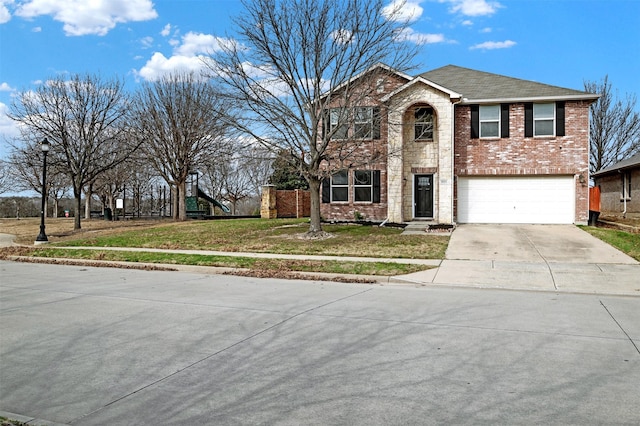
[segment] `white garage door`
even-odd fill
[[[555,176],[551,177],[471,177],[458,179],[458,223],[502,223],[567,224],[574,223],[575,213],[575,187],[573,176]]]

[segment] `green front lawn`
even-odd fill
[[[637,260],[640,261],[640,234],[636,234],[624,231],[612,229],[587,226],[581,226],[580,228],[616,248]]]

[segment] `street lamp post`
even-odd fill
[[[44,244],[48,243],[48,239],[45,232],[45,212],[46,194],[46,160],[49,149],[50,148],[48,139],[46,137],[41,143],[41,148],[43,155],[43,162],[42,185],[41,215],[40,232],[36,239],[35,244]]]

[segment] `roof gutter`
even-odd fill
[[[463,98],[461,102],[462,105],[475,104],[485,104],[508,103],[538,102],[547,101],[559,101],[582,100],[594,101],[601,97],[599,94],[586,94],[582,95],[571,95],[549,96],[524,97],[512,98],[493,98],[473,99]]]

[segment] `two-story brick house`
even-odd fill
[[[325,219],[353,219],[355,212],[373,220],[386,220],[399,223],[421,219],[442,223],[584,223],[588,221],[589,106],[599,95],[449,65],[414,77],[401,73],[390,73],[376,82],[375,99],[368,106],[354,109],[355,121],[351,129],[344,129],[344,134],[367,140],[362,149],[378,154],[378,159],[365,167],[340,170],[323,183],[321,213]]]

